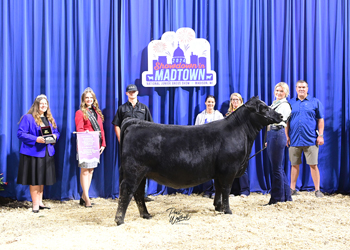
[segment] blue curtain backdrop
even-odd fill
[[[138,84],[140,92],[139,100],[149,106],[155,122],[169,124],[192,125],[197,114],[205,108],[204,101],[207,94],[214,94],[217,99],[217,110],[226,113],[231,92],[240,92],[245,100],[257,95],[268,104],[272,103],[274,85],[280,81],[289,83],[292,98],[296,95],[295,84],[298,79],[305,79],[309,84],[309,93],[321,100],[325,107],[325,145],[320,147],[319,165],[321,177],[321,191],[350,193],[349,168],[350,127],[349,114],[350,57],[350,40],[349,29],[350,8],[348,0],[276,0],[267,1],[191,0],[58,1],[2,0],[0,4],[0,77],[1,88],[0,109],[0,170],[8,184],[0,196],[15,198],[19,200],[31,200],[28,187],[16,184],[19,160],[20,143],[16,136],[20,117],[27,112],[37,95],[43,93],[48,96],[52,112],[62,136],[56,145],[57,184],[45,188],[44,197],[54,199],[78,199],[80,190],[79,171],[75,157],[76,149],[75,138],[72,133],[75,129],[74,116],[78,108],[82,92],[88,86],[94,89],[104,115],[107,147],[102,156],[100,165],[95,171],[90,192],[91,197],[117,197],[119,193],[118,168],[118,145],[111,122],[118,106],[126,101],[125,86],[131,83]],[[206,38],[211,44],[211,64],[217,75],[216,87],[176,88],[143,88],[141,84],[141,73],[147,69],[147,44],[154,39],[159,39],[165,31],[175,31],[182,27],[191,27],[196,33],[196,38]],[[248,170],[252,190],[265,193],[270,190],[270,173],[267,156],[265,152],[250,160]],[[313,186],[308,165],[302,164],[297,187],[303,190],[312,190]],[[149,193],[167,193],[175,191],[150,181]],[[262,148],[263,133],[257,138],[252,151],[257,151]],[[287,157],[284,170],[290,175],[290,164]]]

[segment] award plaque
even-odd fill
[[[46,127],[41,127],[41,132],[46,144],[52,144],[56,143],[56,140],[52,133],[52,130],[50,126],[44,126]]]

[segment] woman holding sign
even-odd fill
[[[101,155],[106,146],[105,135],[103,127],[104,116],[99,108],[98,102],[95,94],[92,89],[89,87],[84,90],[81,99],[80,110],[77,111],[75,115],[75,121],[77,133],[78,132],[100,131],[100,153]],[[83,192],[80,201],[80,205],[87,207],[93,207],[89,198],[89,190],[91,183],[94,168],[96,168],[98,164],[97,162],[84,162],[79,164],[80,169],[81,167],[80,180]]]
[[[22,143],[20,150],[20,160],[18,173],[17,184],[28,185],[30,186],[30,192],[32,200],[32,210],[34,213],[38,213],[40,209],[51,209],[43,204],[43,191],[44,185],[53,185],[56,181],[54,155],[55,151],[54,146],[60,135],[57,129],[56,123],[51,113],[46,95],[41,95],[37,96],[29,111],[20,118],[17,136]]]

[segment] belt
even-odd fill
[[[279,125],[275,126],[276,125],[270,125],[270,130],[279,130],[283,128],[285,127],[283,125]]]

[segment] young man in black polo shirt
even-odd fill
[[[148,121],[153,122],[153,120],[149,110],[147,106],[141,103],[137,100],[138,93],[139,93],[136,85],[132,84],[131,84],[127,86],[126,90],[126,94],[128,97],[128,101],[122,105],[118,107],[117,113],[116,114],[112,122],[119,144],[120,142],[120,131],[121,125],[124,119],[130,117]],[[145,202],[154,200],[148,197],[145,197]],[[147,194],[147,184],[149,183],[146,183],[146,196]]]

